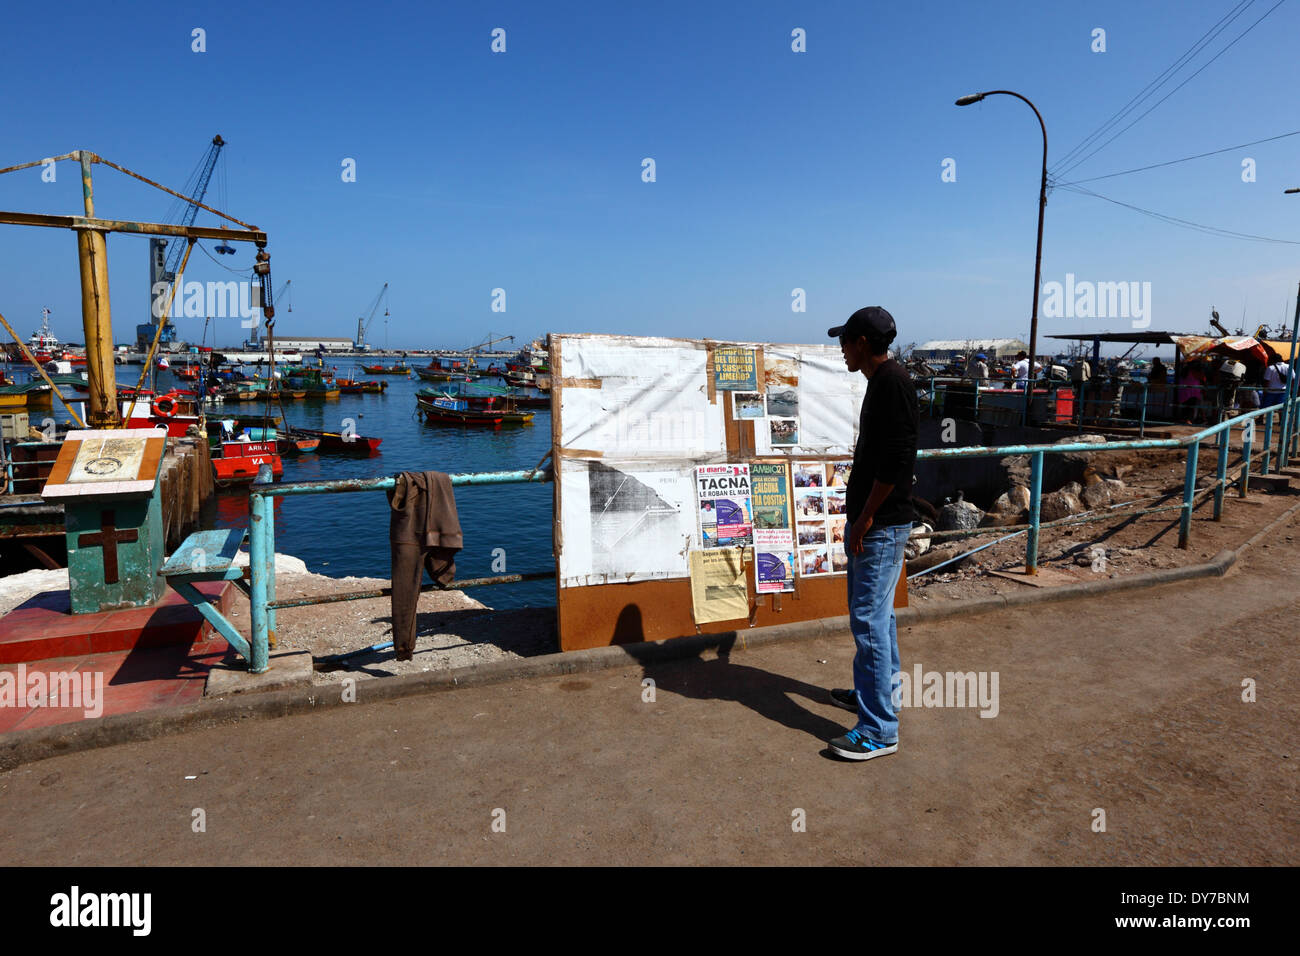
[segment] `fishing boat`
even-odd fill
[[[296,438],[319,438],[318,451],[322,453],[334,453],[364,456],[371,456],[379,453],[379,449],[382,439],[349,433],[332,432],[289,426],[284,429],[285,436]]]
[[[527,391],[523,388],[493,386],[478,382],[471,383],[457,382],[440,387],[435,390],[460,398],[470,398],[488,395],[494,395],[510,400],[516,408],[550,408],[551,400],[548,394]]]
[[[428,422],[496,427],[502,424],[530,424],[535,413],[519,411],[511,397],[506,395],[464,393],[456,395],[434,388],[422,388],[417,393],[417,405]]]
[[[168,437],[184,437],[191,426],[200,426],[203,421],[198,395],[194,392],[178,390],[155,396],[146,389],[137,394],[134,389],[124,388],[119,390],[122,417],[128,428],[149,428],[166,427]]]
[[[388,383],[384,381],[360,381],[352,379],[336,379],[335,383],[343,394],[378,393],[383,393],[388,388]]]
[[[283,457],[296,457],[302,454],[316,452],[320,444],[320,438],[302,436],[298,437],[292,437],[286,434],[281,434],[277,428],[250,427],[244,429],[244,435],[252,440],[265,441],[274,441],[276,445],[276,451]]]
[[[283,465],[274,441],[240,440],[221,441],[220,454],[212,457],[211,461],[215,475],[215,482],[218,487],[226,488],[236,484],[246,484],[254,481],[261,466],[267,464],[271,466],[273,480],[283,476]]]
[[[368,366],[362,366],[362,370],[367,374],[378,374],[409,375],[411,368],[404,362],[391,366],[384,366],[380,365]]]
[[[53,389],[42,380],[38,378],[27,382],[0,385],[0,407],[29,407],[39,409],[52,408],[53,400]]]

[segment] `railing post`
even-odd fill
[[[1031,456],[1030,495],[1029,522],[1030,526],[1026,546],[1026,574],[1032,575],[1037,573],[1038,551],[1040,520],[1041,486],[1044,452],[1034,452]]]
[[[1195,490],[1200,441],[1198,439],[1191,442],[1188,447],[1188,456],[1186,465],[1183,501],[1180,518],[1179,538],[1178,547],[1184,550],[1188,547]]]
[[[1148,383],[1144,382],[1142,386],[1142,391],[1140,415],[1139,426],[1139,438],[1145,438],[1145,426],[1147,406],[1148,390]]]
[[[1242,469],[1239,490],[1239,498],[1247,498],[1249,476],[1253,437],[1255,428],[1254,419],[1248,419],[1243,426],[1243,456]]]
[[[250,490],[250,543],[249,550],[251,583],[250,592],[250,613],[252,633],[250,643],[251,657],[248,667],[252,673],[263,673],[269,668],[268,573],[267,534],[268,512],[272,510],[274,501],[258,492],[255,487]],[[261,466],[256,483],[271,482],[271,471],[269,466]],[[274,552],[270,552],[269,559],[273,573]]]
[[[1263,443],[1263,453],[1261,465],[1261,474],[1269,476],[1271,467],[1272,445],[1274,413],[1270,411],[1264,416],[1265,422],[1265,435]]]
[[[1214,520],[1220,522],[1225,492],[1230,440],[1230,429],[1224,429],[1218,432],[1218,455],[1216,477],[1216,485],[1214,495]]]

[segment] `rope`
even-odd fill
[[[51,388],[54,395],[58,396],[79,428],[85,428],[84,423],[70,404],[33,356],[16,332],[4,317],[0,314],[0,322],[12,336],[27,359]]]
[[[159,321],[158,326],[143,366],[141,375],[138,381],[126,414],[123,418],[121,427],[126,428],[133,413],[146,377],[151,369],[162,332],[170,318],[170,311],[176,292],[176,282],[172,282],[164,312]],[[190,238],[177,275],[183,275],[189,257],[196,240]]]

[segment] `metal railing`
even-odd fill
[[[261,465],[256,482],[250,486],[249,550],[251,623],[250,670],[256,674],[268,670],[269,648],[275,647],[276,611],[282,607],[295,607],[392,595],[392,587],[278,601],[276,594],[274,498],[314,494],[329,494],[390,490],[397,484],[394,477],[284,483],[273,483],[270,465]],[[448,475],[453,487],[550,481],[553,473],[540,465],[532,470],[456,474]],[[422,586],[420,592],[555,578],[555,571],[505,575],[454,581],[447,586],[429,585]]]
[[[1036,572],[1040,531],[1044,528],[1179,510],[1179,547],[1187,548],[1195,502],[1200,443],[1211,437],[1218,437],[1217,477],[1213,487],[1215,521],[1220,519],[1226,487],[1234,483],[1244,498],[1248,487],[1256,418],[1266,416],[1264,448],[1272,446],[1273,416],[1282,412],[1283,425],[1277,448],[1283,468],[1294,453],[1298,430],[1291,427],[1300,400],[1293,397],[1282,404],[1246,413],[1181,438],[1096,443],[1080,442],[1050,445],[976,446],[919,450],[917,461],[969,458],[997,458],[1024,454],[1030,456],[1030,516],[1026,525],[927,533],[915,528],[912,535],[944,540],[993,534],[1003,538],[1026,534],[1026,572]],[[1100,514],[1084,513],[1045,523],[1040,518],[1044,456],[1051,454],[1167,449],[1188,447],[1181,504],[1131,509],[1132,501],[1113,506]],[[273,483],[268,465],[263,465],[250,491],[250,595],[252,628],[250,670],[260,673],[268,668],[269,648],[275,646],[276,609],[391,595],[391,587],[280,601],[276,597],[274,498],[314,494],[330,494],[390,490],[397,484],[394,477],[284,483]],[[454,487],[553,481],[552,470],[528,470],[449,475]],[[447,588],[475,586],[554,578],[555,571],[453,581]],[[1244,431],[1240,479],[1229,481],[1227,474],[1231,430],[1240,427]],[[1262,461],[1263,474],[1269,474],[1270,455],[1267,450]],[[425,585],[422,591],[443,589],[436,585]]]

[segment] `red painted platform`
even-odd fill
[[[89,674],[93,683],[99,671],[102,695],[97,701],[100,717],[192,703],[202,698],[208,670],[231,653],[224,639],[214,638],[183,645],[147,648],[0,666],[0,673],[14,673],[13,682],[18,680],[21,665],[30,679],[31,672]],[[82,706],[50,706],[48,701],[30,706],[26,699],[17,705],[0,707],[0,733],[92,719]]]
[[[171,646],[189,647],[198,639],[207,640],[212,632],[204,619],[183,597],[171,590],[153,607],[78,615],[71,614],[67,590],[57,590],[36,595],[0,619],[0,665],[93,655],[132,650]],[[197,585],[225,614],[238,590],[228,582],[206,582]]]
[[[8,683],[16,686],[20,675],[45,674],[86,674],[103,689],[95,703],[102,716],[180,705],[201,699],[209,669],[233,654],[228,645],[181,596],[171,591],[153,607],[80,615],[71,614],[67,590],[40,593],[0,619],[0,674],[13,674]],[[30,700],[26,691],[20,699],[0,705],[0,733],[88,719],[85,706],[51,706],[49,700]],[[230,582],[210,582],[196,585],[225,613],[241,594]]]

